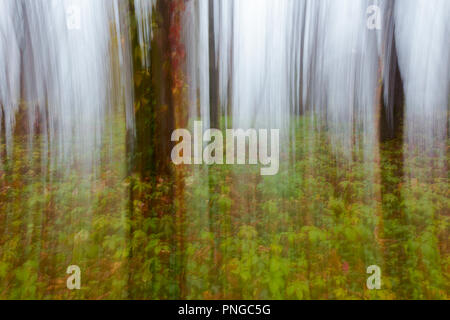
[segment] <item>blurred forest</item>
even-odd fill
[[[207,120],[211,128],[229,129],[242,119],[233,102],[239,94],[239,73],[232,68],[240,64],[232,59],[240,54],[232,44],[224,52],[219,34],[232,37],[239,24],[225,25],[226,13],[223,2],[209,0],[129,0],[117,2],[127,17],[120,20],[121,34],[115,32],[115,21],[109,22],[115,49],[129,40],[130,89],[117,83],[112,87],[121,97],[111,99],[114,107],[103,115],[105,125],[99,127],[100,142],[95,142],[95,157],[84,151],[68,165],[44,146],[53,143],[37,124],[31,132],[29,110],[33,104],[22,95],[17,108],[13,134],[8,138],[6,110],[1,108],[0,159],[0,299],[449,299],[450,279],[448,156],[449,134],[425,151],[412,139],[408,139],[406,103],[407,99],[395,45],[389,46],[376,59],[373,116],[368,117],[371,126],[357,124],[357,115],[352,120],[350,148],[338,143],[335,127],[323,118],[332,115],[332,109],[314,109],[319,102],[332,104],[333,94],[317,101],[301,92],[316,89],[302,85],[310,80],[303,69],[289,74],[295,80],[288,88],[287,115],[282,125],[284,143],[280,157],[280,170],[276,176],[261,176],[258,165],[174,166],[170,159],[173,129],[191,127],[194,120]],[[368,290],[366,268],[377,264],[382,270],[382,290]],[[66,268],[77,264],[81,270],[81,290],[68,290]],[[299,33],[305,40],[289,43],[294,51],[306,51],[308,40],[304,26]],[[189,64],[193,61],[209,80],[206,86],[193,76]],[[193,28],[186,17],[192,9],[208,14],[197,18],[203,23]],[[192,96],[202,96],[204,89],[209,113],[202,112],[202,100],[192,102]],[[192,51],[194,34],[204,37],[203,45]],[[273,120],[281,111],[255,110]],[[287,56],[290,62],[306,61],[306,56]],[[127,55],[111,57],[111,64],[120,59],[125,66]],[[385,76],[383,62],[395,66]],[[86,171],[83,156],[95,164]],[[151,10],[137,13],[146,1]],[[131,102],[133,126],[126,105]],[[208,48],[206,56],[200,56],[200,48]],[[321,63],[318,59],[310,62],[311,67]],[[132,92],[133,98],[127,100],[126,91]],[[231,63],[224,69],[222,59]],[[332,88],[331,79],[323,88]],[[149,24],[143,35],[143,22]],[[113,68],[112,75],[123,71]],[[233,31],[225,33],[221,26]],[[448,104],[445,110],[448,124]]]

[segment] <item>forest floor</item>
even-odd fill
[[[173,167],[173,176],[144,179],[126,174],[125,130],[116,130],[99,159],[100,164],[93,175],[85,175],[74,169],[68,174],[60,174],[45,167],[39,151],[28,152],[25,137],[16,137],[12,159],[0,166],[0,299],[176,299],[180,298],[197,299],[448,299],[450,290],[449,203],[447,166],[449,159],[433,159],[406,156],[403,142],[394,139],[380,144],[379,157],[369,158],[359,150],[346,160],[330,147],[326,132],[312,134],[300,118],[294,142],[282,157],[282,165],[277,175],[261,177],[256,166],[211,166]],[[68,265],[78,265],[82,273],[82,290],[69,291],[66,287]],[[366,285],[367,267],[372,265],[381,267],[382,290],[369,290]]]

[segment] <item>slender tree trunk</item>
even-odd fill
[[[219,82],[218,75],[218,68],[216,59],[215,30],[215,19],[214,15],[215,3],[216,0],[209,0],[208,5],[208,35],[209,57],[209,92],[210,114],[210,128],[219,128],[219,120],[220,114],[219,110],[218,83]]]

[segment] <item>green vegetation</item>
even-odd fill
[[[213,166],[171,167],[171,175],[143,177],[126,174],[125,129],[118,118],[111,141],[106,141],[97,173],[88,177],[79,169],[65,175],[52,166],[45,166],[39,150],[29,154],[25,137],[16,137],[13,158],[0,169],[0,299],[121,299],[125,298],[144,299],[403,299],[448,299],[450,258],[448,245],[449,225],[448,178],[435,174],[436,169],[423,158],[405,158],[403,144],[397,140],[381,143],[380,161],[368,161],[357,151],[350,161],[332,151],[325,131],[315,132],[305,119],[298,119],[296,126],[295,149],[285,151],[280,162],[284,164],[277,176],[261,177],[256,166]],[[69,291],[66,287],[66,268],[72,263],[81,267],[82,290]],[[366,268],[374,264],[382,268],[382,290],[368,290]]]

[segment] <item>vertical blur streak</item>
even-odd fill
[[[150,57],[148,53],[149,52],[148,48],[150,44],[152,36],[152,8],[155,4],[155,0],[134,0],[135,12],[136,17],[138,25],[139,43],[142,53],[142,65],[148,68],[150,65]]]
[[[447,148],[449,95],[450,73],[450,47],[448,42],[450,34],[450,24],[449,20],[450,8],[450,2],[445,0],[433,1],[432,5],[427,1],[420,0],[408,1],[398,0],[395,8],[396,30],[396,37],[398,45],[399,64],[404,86],[406,100],[405,121],[405,141],[408,151],[406,155],[412,159],[417,156],[426,155],[438,160],[434,165],[442,174],[441,170],[445,168],[445,161],[438,161],[445,158]]]
[[[189,113],[190,117],[196,119],[201,118],[206,126],[209,127],[209,78],[208,71],[209,67],[208,54],[208,5],[207,1],[198,1],[194,0],[187,3],[185,14],[185,33],[184,35],[186,43],[187,52],[186,63],[187,73],[189,77],[189,92],[190,108]]]
[[[19,79],[20,71],[20,65],[19,38],[15,26],[20,22],[21,18],[20,12],[17,7],[18,3],[15,1],[2,1],[0,4],[0,134],[4,129],[8,148],[8,155],[11,155],[12,133],[15,120],[15,114],[18,109],[18,103],[20,91]],[[5,129],[1,128],[4,122]]]

